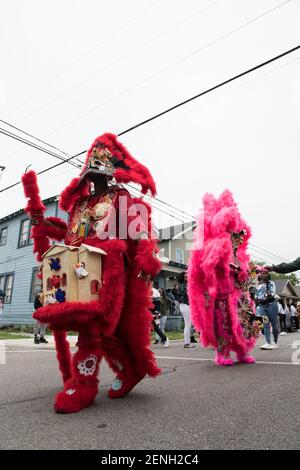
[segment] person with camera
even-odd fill
[[[275,284],[270,278],[270,273],[266,270],[264,270],[259,273],[258,279],[259,283],[256,290],[256,299],[258,303],[260,315],[262,316],[263,323],[264,329],[264,333],[266,341],[260,348],[265,350],[274,349],[278,348],[277,342],[279,333],[278,328],[278,305],[276,299],[276,289]],[[272,325],[273,336],[274,338],[274,342],[272,345],[271,342],[270,325]]]

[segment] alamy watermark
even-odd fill
[[[291,360],[293,364],[300,364],[300,340],[294,340],[291,346],[295,351],[292,353]]]

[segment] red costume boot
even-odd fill
[[[102,345],[105,358],[112,369],[116,372],[116,376],[108,393],[110,398],[121,398],[128,394],[145,376],[146,374],[137,373],[133,365],[133,359],[130,352],[117,337],[112,336],[108,338],[103,338]]]
[[[91,338],[86,337],[83,345],[80,337],[78,343],[78,350],[73,357],[73,366],[72,377],[65,382],[64,389],[56,395],[54,407],[57,413],[72,413],[77,412],[92,404],[98,393],[98,381],[97,377],[99,366],[102,356],[100,342],[93,342],[88,344],[88,342]]]

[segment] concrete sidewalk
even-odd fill
[[[45,338],[48,342],[48,344],[46,343],[34,344],[34,335],[29,336],[31,337],[20,339],[19,338],[13,339],[4,339],[0,340],[0,346],[2,345],[18,347],[24,348],[33,347],[39,349],[54,349],[55,347],[54,337],[51,335],[46,335]],[[68,336],[67,338],[69,342],[72,347],[76,345],[77,340],[77,336]]]

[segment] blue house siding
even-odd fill
[[[22,211],[18,212],[0,220],[0,232],[2,227],[8,227],[7,241],[6,245],[0,247],[0,276],[9,273],[14,273],[12,296],[10,304],[4,304],[4,308],[0,320],[0,325],[11,324],[28,324],[33,323],[32,316],[33,309],[33,304],[30,300],[31,285],[33,268],[38,266],[33,253],[33,245],[23,246],[25,247],[18,248],[21,221],[27,218],[26,214]],[[43,202],[47,208],[46,216],[57,216],[66,219],[67,215],[59,210],[56,198],[51,198]]]

